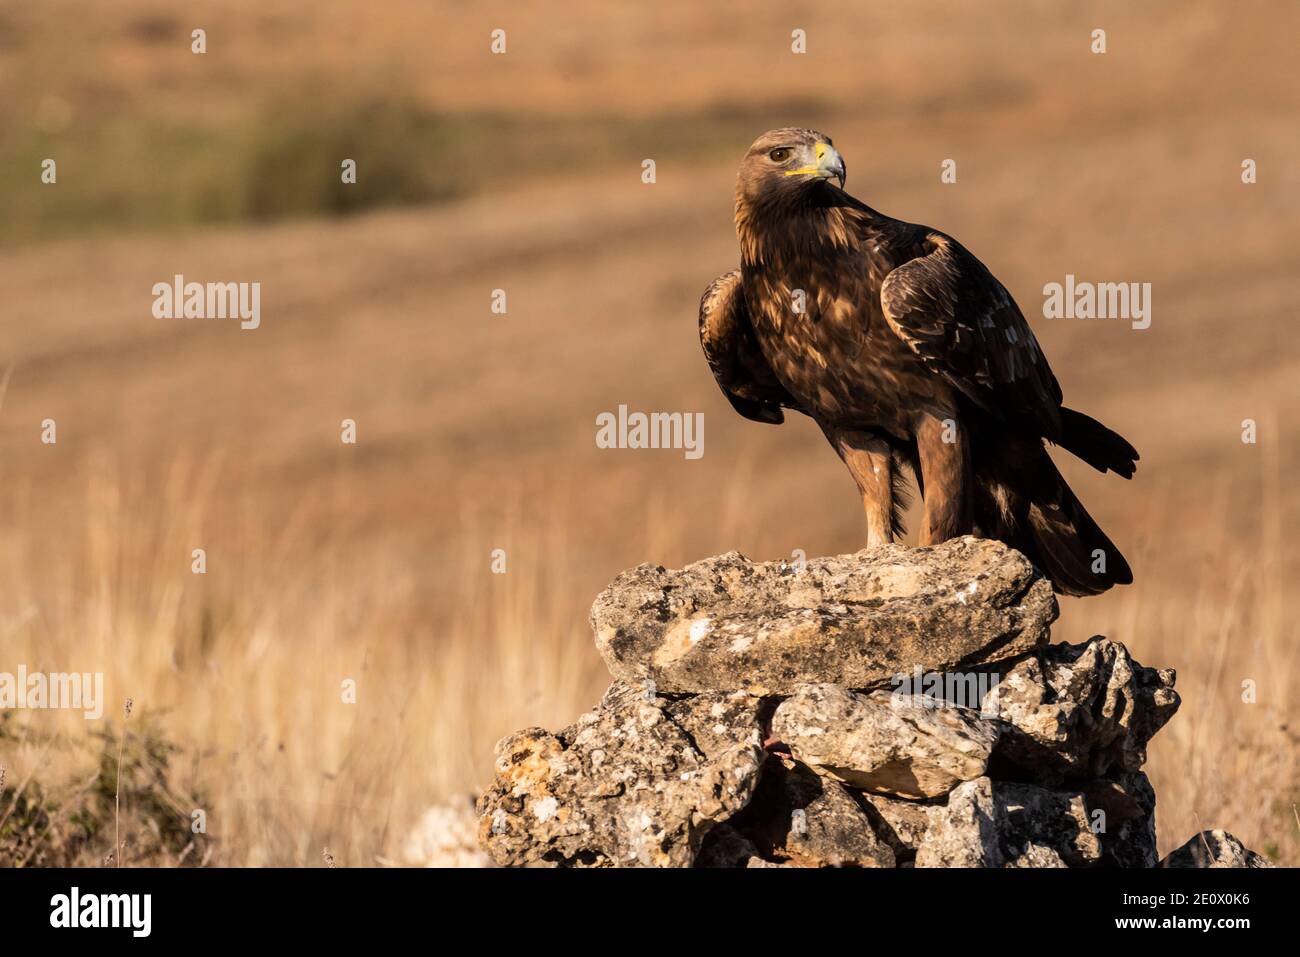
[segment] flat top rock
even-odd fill
[[[888,545],[848,555],[809,559],[802,566],[785,562],[753,563],[735,551],[675,570],[646,564],[620,574],[593,604],[591,619],[598,649],[614,677],[633,682],[652,681],[660,691],[676,693],[743,689],[754,695],[786,695],[802,683],[831,682],[854,688],[878,687],[917,666],[939,671],[993,662],[1020,655],[1046,642],[1058,609],[1051,587],[1024,556],[997,541],[964,536],[927,549]]]

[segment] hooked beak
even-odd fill
[[[842,189],[846,176],[846,167],[838,152],[830,144],[818,142],[815,147],[815,164],[805,166],[785,172],[784,176],[811,176],[823,181],[833,178],[837,178]]]
[[[816,170],[818,175],[825,179],[836,178],[842,189],[846,178],[846,168],[842,157],[830,144],[818,143],[815,152],[817,163]]]

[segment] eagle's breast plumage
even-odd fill
[[[815,417],[889,431],[903,438],[910,433],[909,422],[918,406],[934,404],[939,412],[950,407],[952,388],[940,381],[906,340],[884,320],[880,289],[899,261],[912,251],[898,248],[898,240],[878,234],[867,225],[845,215],[843,229],[849,237],[848,243],[828,243],[814,255],[803,255],[777,248],[761,261],[742,265],[741,280],[755,336],[777,379]]]

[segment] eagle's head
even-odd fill
[[[819,131],[803,128],[783,128],[766,132],[752,144],[740,166],[737,184],[737,202],[744,200],[753,205],[761,205],[778,198],[806,195],[818,185],[834,178],[843,186],[846,173],[844,163],[829,137]]]
[[[765,248],[796,243],[806,227],[821,233],[826,227],[823,215],[807,215],[839,204],[846,195],[829,183],[834,178],[842,188],[845,178],[845,164],[828,136],[816,130],[792,127],[772,130],[759,137],[748,150],[738,172],[735,202],[735,219],[743,257],[750,262],[763,257]],[[832,236],[839,236],[842,230],[831,229]]]

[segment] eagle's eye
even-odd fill
[[[776,163],[782,163],[789,159],[792,152],[791,148],[785,147],[780,147],[771,150],[768,155],[771,160]]]

